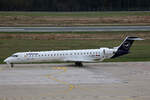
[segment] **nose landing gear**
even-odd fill
[[[14,66],[13,62],[12,64],[11,62],[10,67],[13,68]]]
[[[83,66],[82,62],[75,62],[75,66],[81,66],[79,67]]]
[[[8,63],[7,61],[8,66],[11,68],[15,67],[14,66],[14,64],[12,63]]]

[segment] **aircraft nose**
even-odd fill
[[[5,59],[4,61],[6,64],[7,60],[7,59]]]
[[[6,63],[10,62],[9,61],[9,59],[7,58],[3,61]]]

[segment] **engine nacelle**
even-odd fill
[[[110,54],[110,52],[109,48],[100,48],[100,50],[101,50],[103,54]]]
[[[106,48],[104,47],[105,48],[100,48],[101,53],[102,51],[102,56],[105,58],[109,58],[113,56],[115,52],[115,49]]]

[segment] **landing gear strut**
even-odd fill
[[[10,66],[12,69],[14,67],[13,63],[11,63]]]
[[[82,62],[75,62],[75,66],[83,66]]]

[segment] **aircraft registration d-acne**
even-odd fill
[[[129,53],[130,48],[135,40],[143,40],[143,39],[136,37],[126,37],[124,41],[120,44],[120,46],[112,48],[108,48],[92,49],[74,50],[65,50],[53,51],[49,51],[31,52],[20,52],[16,53],[9,57],[4,60],[10,67],[13,67],[13,64],[23,63],[40,62],[47,62],[58,61],[71,62],[75,62],[76,67],[77,66],[81,66],[83,65],[82,62],[97,62],[105,60],[103,59],[115,58]]]

